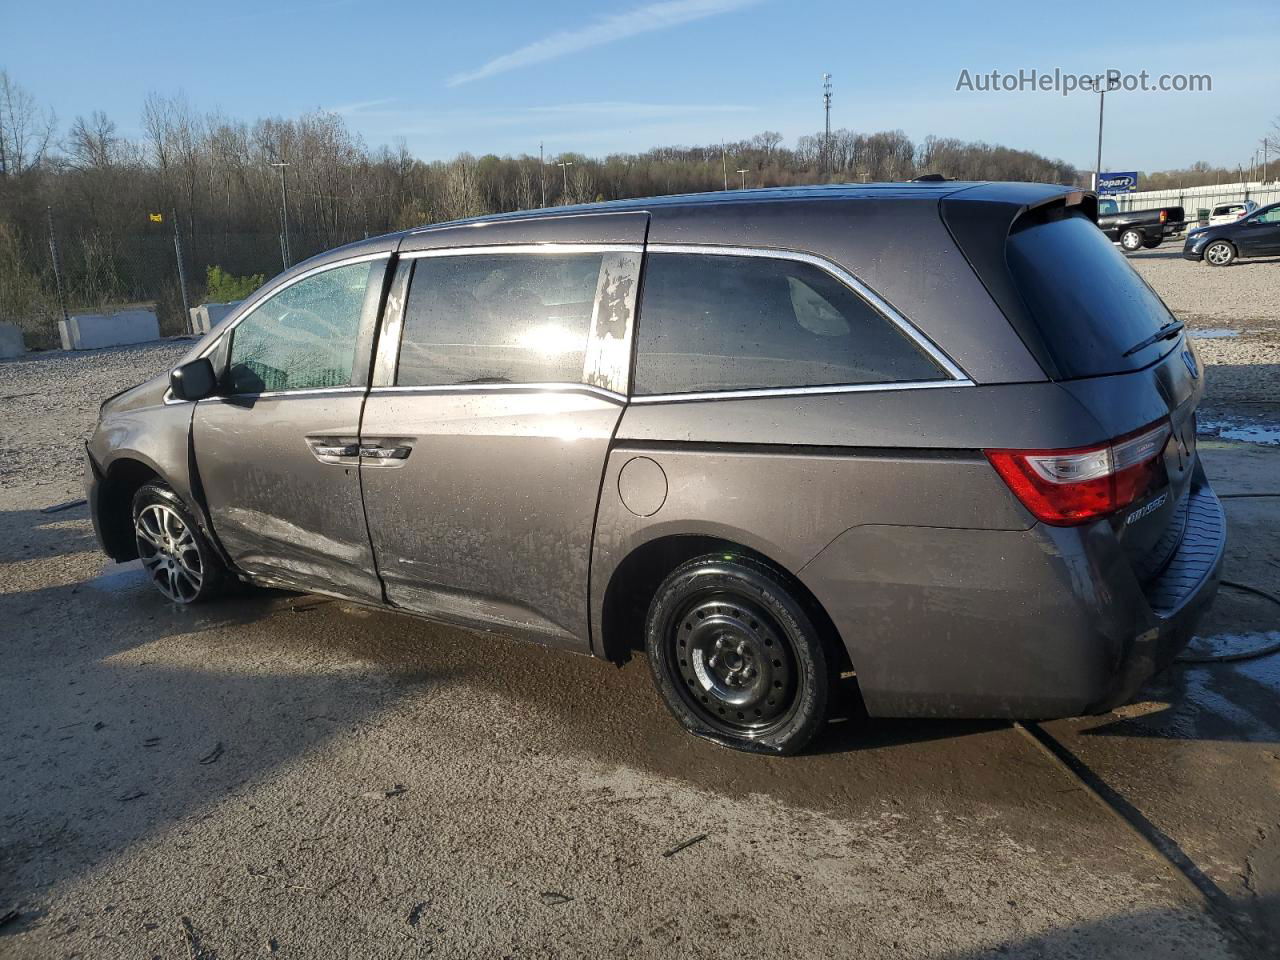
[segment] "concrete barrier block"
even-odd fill
[[[13,323],[0,323],[0,358],[11,358],[21,356],[27,352],[22,331]]]
[[[154,311],[147,309],[135,309],[118,312],[110,315],[79,315],[60,322],[59,327],[63,350],[85,350],[159,340],[159,324]]]
[[[244,301],[234,301],[232,302],[203,304],[202,309],[204,310],[205,322],[204,332],[206,333],[221,322]]]

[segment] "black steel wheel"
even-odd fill
[[[656,685],[676,718],[694,734],[737,749],[774,754],[792,754],[804,748],[826,718],[829,683],[827,662],[821,636],[782,575],[765,565],[744,557],[708,554],[682,565],[663,582],[651,603],[646,624],[646,649]]]
[[[139,557],[144,570],[155,587],[169,600],[184,605],[203,601],[219,593],[226,579],[224,566],[192,515],[176,494],[166,485],[157,482],[144,485],[135,493],[132,506],[135,537]]]

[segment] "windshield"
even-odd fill
[[[1246,218],[1244,222],[1269,223],[1280,223],[1280,204],[1275,204],[1256,211]]]
[[[1140,369],[1167,353],[1177,340],[1161,340],[1125,356],[1125,352],[1175,320],[1165,304],[1139,276],[1091,220],[1078,212],[1059,219],[1014,229],[1007,242],[1007,259],[1011,274],[1055,363],[1065,378],[1089,377]]]

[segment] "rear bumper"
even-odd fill
[[[1170,663],[1187,642],[1217,592],[1225,546],[1225,520],[1220,503],[1202,476],[1188,497],[1188,524],[1181,544],[1161,576],[1143,586],[1107,521],[1081,528],[1034,527],[1024,531],[986,531],[882,526],[855,528],[835,540],[799,573],[832,618],[848,649],[868,712],[876,716],[931,716],[1042,719],[1104,711],[1129,699],[1148,678]]]
[[[1226,518],[1220,500],[1206,482],[1190,492],[1187,508],[1188,516],[1187,527],[1178,550],[1162,574],[1144,588],[1143,593],[1150,616],[1150,626],[1133,639],[1116,672],[1111,689],[1083,712],[1100,713],[1129,701],[1146,681],[1169,665],[1190,640],[1200,619],[1212,604],[1220,584],[1226,544]]]

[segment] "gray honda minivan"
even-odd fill
[[[788,754],[803,748],[825,721],[835,680],[852,672],[869,715],[1044,718],[1105,710],[1123,701],[1182,648],[1217,588],[1225,541],[1224,515],[1196,456],[1195,411],[1203,392],[1201,365],[1179,322],[1097,229],[1094,195],[1038,184],[930,182],[760,190],[624,201],[486,217],[373,238],[310,259],[269,282],[199,343],[173,372],[108,399],[88,448],[88,492],[100,545],[115,560],[138,558],[162,594],[178,604],[206,600],[231,580],[319,593],[618,660],[643,646],[658,689],[675,717],[693,733],[739,749]]]

